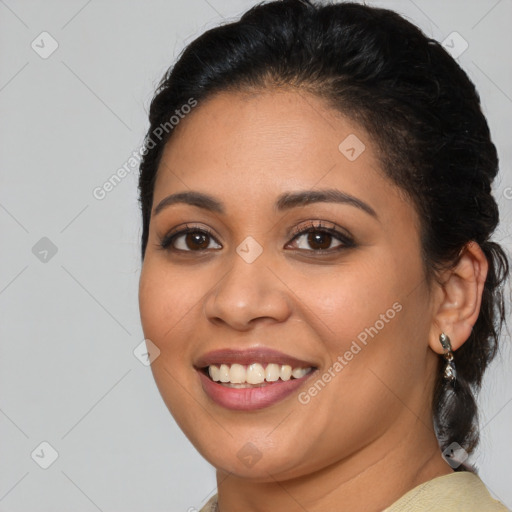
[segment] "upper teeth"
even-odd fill
[[[265,381],[270,382],[274,382],[280,379],[284,381],[290,380],[291,377],[300,378],[306,375],[313,368],[309,367],[301,367],[293,368],[289,365],[267,364],[266,367],[258,363],[254,363],[247,366],[235,363],[231,365],[223,364],[219,366],[213,365],[209,365],[209,376],[215,381],[225,383],[241,384],[245,383],[252,384],[259,384]]]

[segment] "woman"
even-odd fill
[[[143,223],[139,301],[144,335],[161,352],[151,365],[156,383],[173,417],[201,454],[217,469],[218,492],[202,510],[219,512],[277,510],[296,511],[507,510],[490,495],[466,459],[478,443],[476,396],[484,371],[495,354],[504,313],[501,287],[510,270],[504,251],[489,239],[498,224],[498,210],[490,188],[498,170],[497,155],[472,82],[442,47],[394,12],[355,4],[317,5],[305,0],[284,0],[255,6],[238,21],[210,30],[190,44],[163,79],[152,102],[139,188]]]

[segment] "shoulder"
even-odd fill
[[[463,512],[507,512],[508,510],[504,505],[492,497],[482,480],[474,472],[464,471],[437,477],[414,488],[382,512],[420,512],[434,510],[441,512],[457,510]]]
[[[469,512],[510,512],[503,504],[492,497],[484,483],[475,473],[464,471],[438,477],[419,485],[408,492],[383,512],[430,512],[434,509],[438,512],[448,511]],[[217,503],[217,495],[214,495],[199,512],[218,512]]]
[[[218,512],[217,503],[217,494],[211,498],[199,512]]]

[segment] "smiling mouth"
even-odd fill
[[[271,363],[264,364],[256,363],[245,365],[236,363],[230,364],[210,365],[206,367],[202,368],[202,372],[213,381],[226,387],[233,388],[251,388],[268,386],[277,383],[302,378],[312,372],[315,368],[311,366],[307,367],[292,367],[292,365]]]

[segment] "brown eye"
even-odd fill
[[[297,228],[294,236],[290,244],[293,248],[315,253],[326,253],[339,251],[350,248],[355,247],[355,242],[350,236],[343,233],[332,227],[325,226],[322,222],[308,224],[304,229]]]
[[[299,235],[294,239],[299,249],[312,250],[319,251],[332,249],[344,245],[339,240],[335,240],[334,235],[328,232],[321,230],[312,230]],[[333,242],[337,243],[337,245],[332,246]]]
[[[162,248],[175,251],[190,252],[198,252],[208,250],[212,242],[216,242],[212,235],[209,232],[202,229],[194,228],[186,228],[186,229],[165,237],[161,243]],[[215,248],[221,248],[218,243]]]
[[[185,235],[185,246],[191,250],[196,249],[207,249],[209,244],[209,235],[197,232],[195,233],[189,233]]]
[[[319,231],[313,232],[313,231],[308,233],[307,237],[307,241],[310,246],[311,247],[323,250],[330,248],[332,242],[333,236],[329,233]]]

